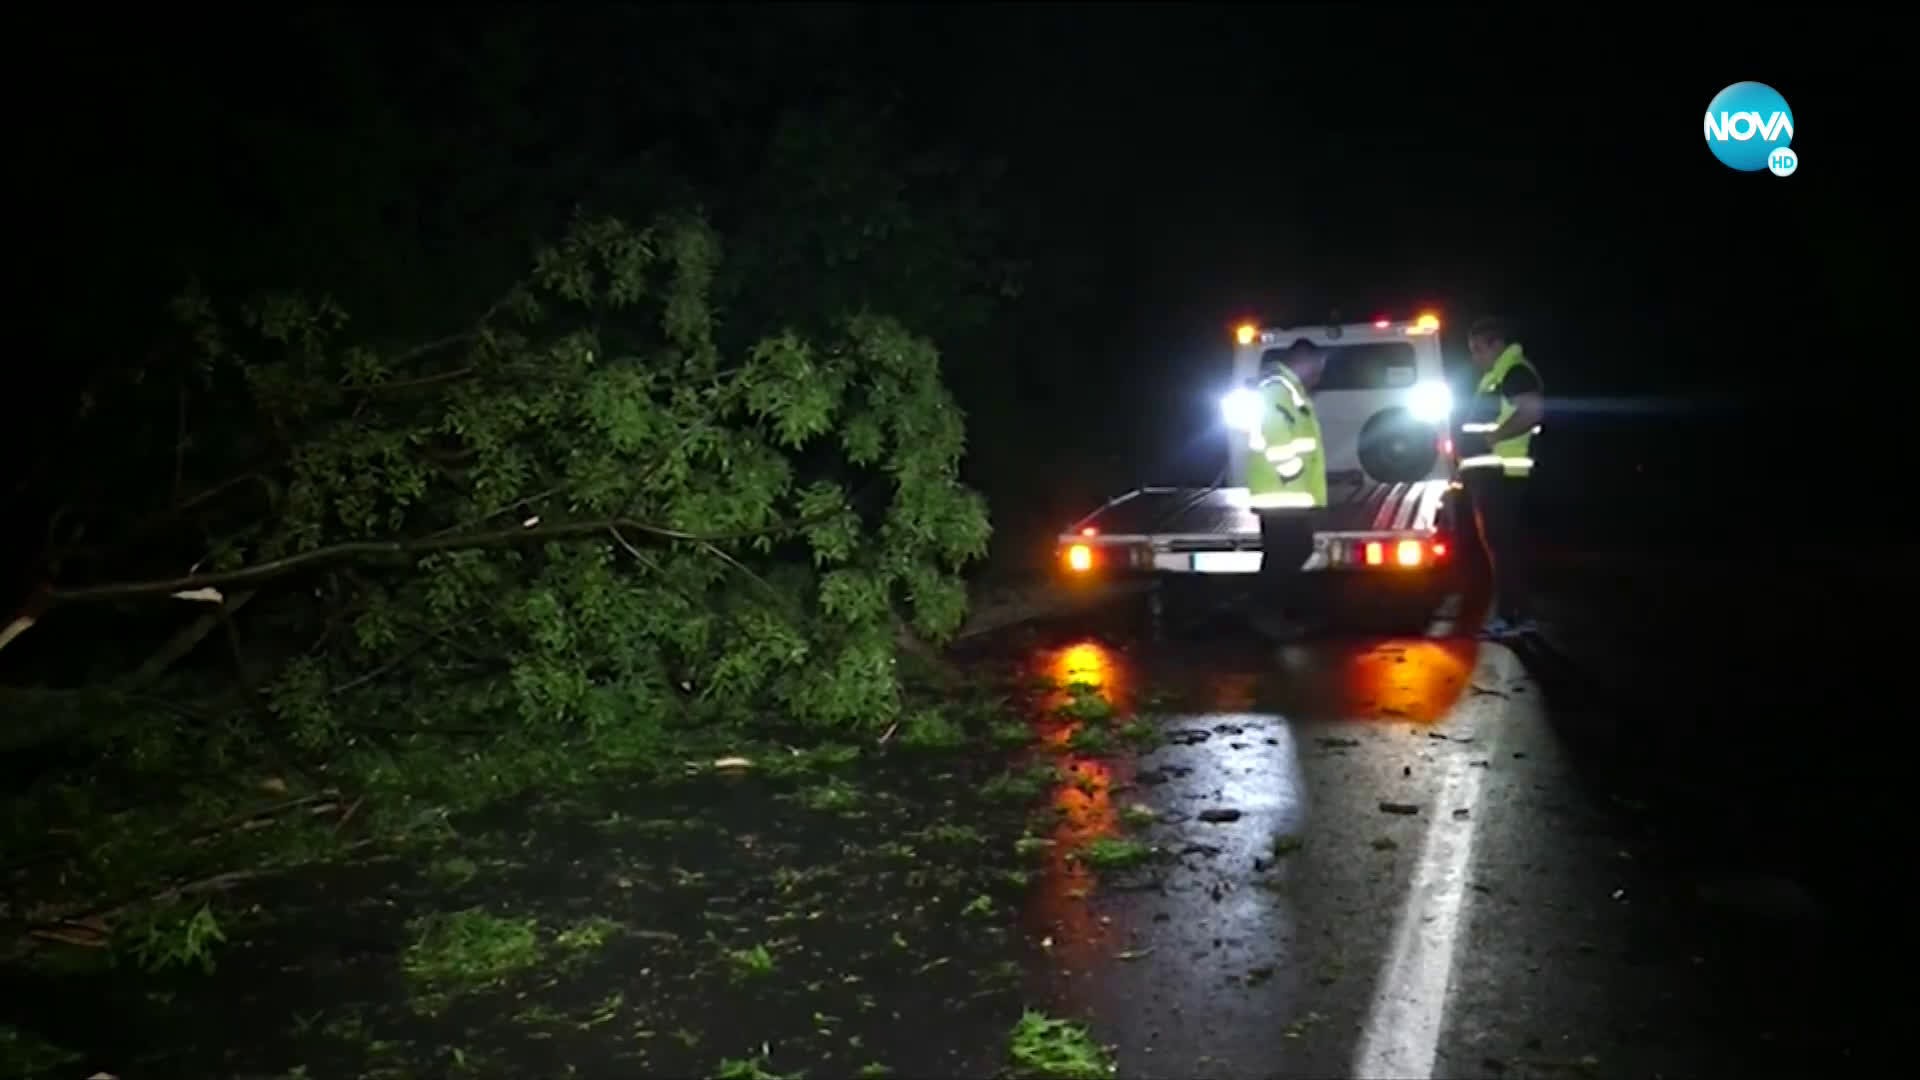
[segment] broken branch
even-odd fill
[[[46,595],[47,606],[185,593],[242,585],[253,585],[306,568],[347,561],[401,558],[484,547],[586,539],[615,529],[664,540],[711,544],[790,532],[833,515],[825,514],[809,519],[792,520],[769,527],[719,534],[698,534],[629,519],[602,519],[537,526],[504,528],[476,534],[383,541],[356,541],[340,543],[230,571],[188,575],[179,578],[53,589]]]

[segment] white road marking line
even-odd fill
[[[1358,1046],[1352,1075],[1359,1078],[1395,1078],[1399,1080],[1432,1080],[1445,1012],[1456,944],[1467,928],[1468,877],[1476,829],[1482,818],[1476,803],[1487,770],[1471,767],[1470,760],[1481,755],[1497,759],[1504,719],[1500,700],[1483,697],[1464,700],[1460,707],[1494,712],[1474,728],[1487,746],[1483,752],[1449,754],[1432,800],[1423,843],[1396,931]],[[1512,652],[1498,645],[1485,645],[1473,679],[1503,685],[1525,672]],[[1466,819],[1456,821],[1452,811],[1463,806],[1475,810]]]

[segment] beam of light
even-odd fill
[[[1407,393],[1407,406],[1410,416],[1423,423],[1434,424],[1444,423],[1451,414],[1454,406],[1451,388],[1444,382],[1436,380],[1418,382]]]
[[[1711,396],[1549,396],[1545,400],[1549,418],[1568,416],[1719,415],[1745,411],[1747,404],[1733,397]]]

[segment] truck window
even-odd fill
[[[1398,389],[1412,386],[1417,380],[1416,354],[1412,344],[1405,342],[1368,342],[1345,345],[1333,344],[1327,346],[1327,366],[1316,392],[1337,391],[1369,391]],[[1262,357],[1263,363],[1280,361],[1284,356],[1284,349],[1268,350]]]

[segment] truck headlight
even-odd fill
[[[1413,418],[1423,423],[1436,424],[1443,422],[1450,416],[1453,404],[1451,391],[1446,383],[1437,381],[1424,381],[1417,384],[1408,391],[1406,406]]]
[[[1226,394],[1221,401],[1223,419],[1229,428],[1237,430],[1253,430],[1259,426],[1264,410],[1264,401],[1258,393],[1242,386]]]

